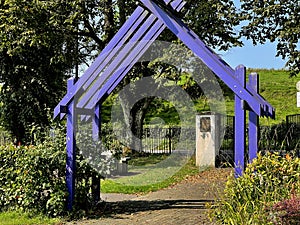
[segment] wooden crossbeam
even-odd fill
[[[155,16],[150,16],[145,22],[139,29],[129,42],[123,48],[115,58],[111,65],[104,71],[100,78],[103,77],[110,77],[103,83],[103,79],[99,79],[94,83],[94,87],[89,90],[78,104],[78,107],[85,107],[90,109],[94,107],[95,104],[100,101],[103,101],[106,96],[120,83],[123,78],[140,58],[157,38],[165,28],[162,22],[158,20]],[[182,7],[179,3],[176,6]]]
[[[61,114],[62,114],[61,118],[65,115],[61,110],[70,103],[73,97],[78,94],[80,89],[87,90],[94,84],[95,80],[101,73],[103,69],[107,66],[110,61],[115,55],[116,53],[124,44],[136,31],[137,28],[143,23],[145,18],[152,16],[142,7],[138,6],[137,8],[128,20],[124,24],[117,33],[100,54],[93,63],[86,71],[76,84],[75,82],[73,86],[60,102],[54,109],[54,118]],[[184,3],[182,0],[178,0],[171,2],[171,6],[178,10],[178,7],[183,7]],[[170,0],[165,0],[166,5],[170,3]],[[104,80],[104,78],[100,78]]]
[[[234,70],[228,65],[224,63],[224,61],[205,45],[196,34],[183,23],[180,19],[173,15],[165,11],[152,1],[150,0],[139,0],[161,21],[163,21],[166,26],[189,48],[220,78],[231,90],[243,100],[247,102],[251,108],[257,115],[262,116],[268,115],[273,116],[275,111],[273,107],[266,101],[262,97],[257,94],[255,95],[246,90],[236,78],[234,74]]]
[[[92,64],[85,72],[83,75],[73,86],[55,108],[54,111],[54,118],[58,116],[61,112],[60,110],[61,106],[65,106],[69,104],[72,99],[78,92],[90,79],[92,74],[97,74],[95,72],[106,58],[107,57],[109,52],[117,46],[120,41],[126,38],[126,33],[130,32],[130,28],[136,24],[135,22],[140,18],[145,11],[142,7],[138,7],[133,13],[131,16],[124,24],[114,37],[99,55]]]

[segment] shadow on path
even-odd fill
[[[101,202],[97,207],[97,208],[89,218],[96,219],[101,217],[112,218],[118,218],[120,214],[130,215],[134,213],[140,212],[160,210],[169,209],[206,209],[205,205],[208,203],[213,203],[213,200],[155,200],[151,201],[143,200],[132,200],[128,201],[108,202]]]

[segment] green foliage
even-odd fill
[[[297,75],[300,70],[300,53],[299,51],[300,29],[299,21],[300,17],[300,6],[298,1],[284,1],[280,0],[274,1],[248,0],[242,0],[241,8],[242,10],[241,15],[241,19],[248,22],[242,28],[241,34],[247,38],[252,39],[254,44],[258,43],[263,44],[269,41],[273,42],[277,41],[277,56],[281,56],[283,59],[288,58],[287,65],[292,72],[291,75]]]
[[[233,46],[241,45],[236,34],[234,26],[238,25],[239,22],[236,9],[232,0],[222,0],[200,1],[188,0],[186,6],[184,7],[185,17],[184,19],[191,28],[195,30],[202,40],[212,47],[217,47],[222,50],[226,50]]]
[[[66,150],[65,143],[66,138],[63,132],[58,129],[55,133],[55,138],[45,138],[43,142],[34,146],[21,146],[17,147],[13,145],[0,146],[0,207],[1,211],[14,210],[19,210],[27,212],[36,212],[50,216],[58,216],[67,214],[66,205],[66,201],[68,193],[66,188],[65,177]],[[91,197],[90,189],[91,185],[91,178],[99,176],[78,151],[76,161],[76,191],[74,209],[74,215],[80,216],[88,209],[92,207],[94,203]]]
[[[1,195],[0,206],[3,210],[11,209],[32,210],[38,210],[42,213],[54,216],[58,215],[65,211],[65,200],[67,195],[65,181],[65,160],[64,143],[60,142],[51,142],[46,141],[44,144],[36,146],[26,146],[16,147],[12,145],[4,146],[0,147],[0,163],[1,167],[0,174],[0,197]]]
[[[268,153],[263,156],[259,154],[252,164],[248,165],[243,175],[236,179],[232,176],[229,178],[225,188],[224,193],[220,193],[220,199],[212,206],[210,213],[210,217],[214,219],[221,224],[271,224],[278,219],[278,217],[272,206],[278,202],[288,198],[294,190],[300,192],[300,184],[299,180],[300,176],[300,159],[287,155],[283,157],[276,153]]]
[[[22,1],[6,0],[0,2],[0,22],[1,26],[0,33],[0,58],[1,62],[0,67],[0,81],[2,85],[0,96],[0,101],[2,105],[0,112],[1,120],[2,125],[12,134],[16,141],[25,144],[30,143],[30,136],[28,136],[29,127],[33,124],[37,125],[43,129],[49,124],[48,112],[53,109],[58,100],[65,91],[65,81],[69,75],[67,74],[73,67],[77,56],[74,54],[76,38],[67,32],[57,29],[58,25],[53,22],[56,13],[60,12],[60,19],[65,17],[70,11],[57,7],[56,1]]]

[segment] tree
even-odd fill
[[[258,43],[263,44],[267,41],[273,42],[277,42],[277,52],[276,56],[279,56],[287,60],[286,66],[290,69],[292,75],[297,75],[300,71],[300,54],[299,50],[300,32],[300,6],[299,1],[294,1],[274,0],[270,1],[260,0],[242,0],[241,9],[241,19],[248,23],[242,27],[241,35],[252,40],[254,44]]]
[[[25,143],[30,141],[30,126],[33,124],[44,129],[49,123],[49,114],[60,99],[65,90],[66,79],[74,74],[73,70],[78,65],[89,62],[105,44],[107,39],[111,38],[115,30],[112,15],[113,9],[107,5],[112,1],[83,1],[79,0],[69,1],[52,0],[46,1],[2,0],[0,4],[0,41],[0,80],[3,85],[0,96],[2,104],[0,112],[2,124],[7,130],[11,132],[17,143]],[[107,22],[102,24],[102,19]],[[107,11],[102,9],[112,9]]]
[[[104,47],[136,7],[136,2],[132,0],[74,0],[68,1],[52,0],[46,1],[34,0],[0,0],[0,56],[1,60],[0,71],[0,79],[3,84],[0,97],[3,104],[1,115],[3,124],[14,136],[19,141],[24,142],[29,139],[27,135],[29,125],[34,123],[38,126],[46,126],[49,122],[46,115],[46,109],[52,109],[65,91],[65,80],[75,72],[78,76],[78,65],[87,65]],[[239,44],[233,28],[238,23],[234,6],[231,0],[194,1],[189,0],[182,14],[184,19],[200,36],[210,46],[226,49]],[[137,65],[128,75],[122,85],[127,84],[131,77],[150,75],[146,65]],[[160,39],[171,41],[177,39],[166,30]],[[145,111],[145,107],[141,104],[132,111],[133,118],[141,110]]]
[[[32,1],[1,1],[0,16],[1,25],[0,36],[1,41],[0,46],[0,80],[3,85],[1,89],[1,121],[3,126],[10,131],[18,144],[23,143],[28,143],[30,140],[30,130],[32,125],[38,126],[42,129],[49,125],[49,112],[54,106],[65,90],[65,81],[68,76],[69,72],[74,66],[75,60],[74,53],[76,49],[74,47],[75,39],[56,29],[54,24],[51,20],[54,15],[46,9],[52,6],[46,2]]]

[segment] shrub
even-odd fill
[[[218,222],[222,224],[272,224],[272,221],[277,220],[276,216],[278,216],[276,209],[272,206],[276,203],[288,199],[291,194],[291,190],[299,190],[300,162],[300,158],[293,158],[288,155],[283,157],[276,153],[268,153],[263,156],[259,154],[252,164],[248,165],[242,177],[236,178],[232,175],[226,184],[224,192],[220,194],[219,199],[211,209],[210,212],[210,217]]]
[[[34,146],[21,146],[17,147],[13,145],[0,146],[0,211],[13,210],[36,211],[51,216],[58,216],[66,214],[66,206],[67,192],[65,180],[66,151],[65,142],[66,138],[64,133],[60,130],[56,130],[55,138],[46,137],[43,142]],[[84,158],[79,154],[77,154],[76,161],[76,193],[75,198],[74,213],[78,215],[78,212],[84,212],[93,204],[90,193],[91,181],[91,177],[100,177],[90,166]]]
[[[275,204],[272,208],[276,216],[274,220],[274,223],[277,224],[296,225],[300,223],[300,197],[299,197],[294,194],[293,193],[290,199],[286,199]]]
[[[58,215],[65,211],[65,200],[67,195],[65,181],[65,155],[64,148],[59,141],[53,142],[48,140],[44,142],[46,143],[35,146],[24,146],[16,147],[13,145],[1,146],[0,149],[0,205],[1,209],[23,209],[29,210],[36,209],[49,215],[57,216]]]

